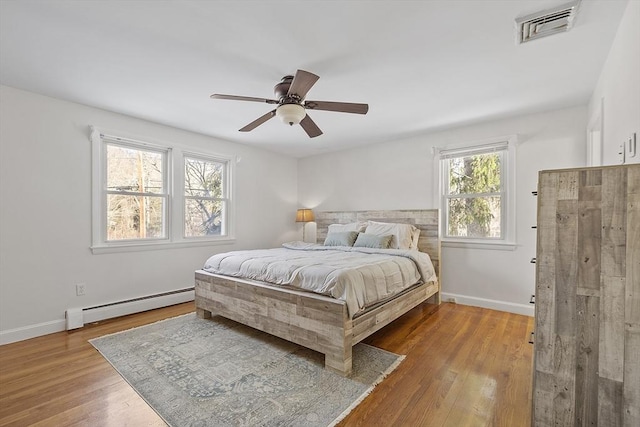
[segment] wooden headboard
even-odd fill
[[[345,224],[354,222],[373,221],[395,223],[404,223],[413,225],[421,230],[418,245],[418,249],[422,252],[429,254],[435,269],[437,276],[440,277],[440,267],[441,251],[439,231],[439,213],[438,209],[430,209],[426,210],[387,210],[365,211],[339,211],[317,212],[315,215],[315,221],[317,225],[317,243],[323,243],[326,237],[329,224]]]

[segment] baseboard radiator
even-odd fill
[[[126,315],[177,304],[194,300],[195,296],[194,286],[182,289],[115,302],[83,308],[73,308],[67,309],[65,314],[66,320],[66,329],[69,330],[80,328],[85,324]]]

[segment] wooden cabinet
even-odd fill
[[[535,339],[532,426],[640,426],[640,165],[619,166],[546,171],[539,173],[536,270]]]

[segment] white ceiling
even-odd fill
[[[373,1],[64,1],[0,1],[0,83],[15,87],[298,157],[396,139],[474,122],[588,103],[628,0],[583,0],[574,28],[568,32],[516,46],[514,18],[561,4],[565,0]],[[299,68],[321,76],[306,98],[316,100],[369,103],[370,109],[366,116],[320,111],[309,113],[325,134],[310,140],[299,126],[288,127],[274,118],[248,134],[237,130],[273,108],[267,104],[208,99],[214,93],[273,98],[273,86],[286,74],[293,74]]]

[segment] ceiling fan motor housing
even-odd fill
[[[290,87],[294,77],[289,75],[282,78],[281,82],[280,82],[274,86],[274,93],[277,98],[281,101],[285,101],[287,97],[288,93]]]

